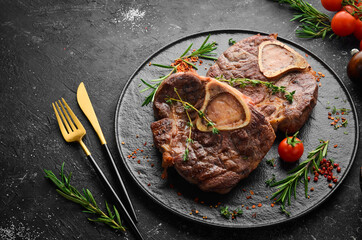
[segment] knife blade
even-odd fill
[[[81,109],[88,119],[97,134],[105,152],[107,153],[112,164],[114,170],[117,176],[118,181],[125,196],[126,202],[130,210],[130,214],[135,221],[138,221],[135,211],[128,194],[127,190],[120,174],[111,153],[108,147],[97,117],[93,107],[86,89],[84,84],[85,83],[81,82],[77,90],[77,101]]]

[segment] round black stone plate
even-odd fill
[[[318,101],[309,119],[300,131],[299,136],[304,141],[305,151],[300,161],[306,158],[307,154],[319,145],[319,139],[330,140],[328,156],[342,167],[341,174],[334,171],[339,183],[333,184],[333,188],[328,187],[329,182],[322,176],[316,184],[313,180],[309,183],[309,189],[313,187],[314,191],[308,191],[309,199],[305,197],[303,184],[299,184],[297,191],[297,199],[292,198],[291,205],[286,208],[291,213],[289,217],[281,212],[278,204],[271,208],[271,194],[277,190],[266,186],[265,181],[275,175],[277,180],[287,177],[287,171],[297,165],[285,165],[278,157],[277,148],[279,143],[285,136],[279,132],[273,146],[256,170],[252,172],[248,178],[241,181],[230,193],[223,195],[203,192],[180,177],[173,168],[168,170],[169,175],[166,180],[161,179],[161,154],[152,145],[153,141],[150,125],[154,120],[152,105],[141,107],[144,99],[150,92],[139,92],[146,86],[140,83],[142,79],[148,82],[159,77],[167,74],[170,70],[148,65],[150,62],[167,65],[182,54],[192,42],[194,48],[198,48],[210,33],[209,42],[214,41],[218,43],[216,52],[219,55],[229,47],[229,38],[237,41],[256,34],[258,32],[243,30],[220,30],[195,34],[178,40],[162,48],[151,56],[136,70],[127,83],[120,97],[117,107],[115,119],[115,132],[119,151],[127,170],[134,180],[145,193],[157,203],[174,213],[190,220],[215,226],[237,228],[245,228],[258,227],[280,223],[294,219],[311,211],[323,203],[340,185],[352,166],[358,145],[359,133],[357,116],[355,107],[347,90],[334,71],[312,53],[301,46],[279,37],[280,41],[290,46],[307,58],[309,63],[315,71],[323,73],[325,77],[321,78]],[[349,125],[336,130],[329,124],[333,121],[328,118],[328,112],[332,112],[334,107],[351,109],[346,116]],[[231,210],[239,208],[243,210],[243,215],[234,220],[226,219],[219,214],[221,206],[228,206]],[[205,60],[198,70],[199,75],[205,75],[208,69],[214,62]],[[276,167],[267,164],[265,160],[276,158]],[[129,156],[136,150],[135,159]],[[258,207],[259,202],[262,206]]]

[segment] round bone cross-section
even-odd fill
[[[153,106],[156,119],[151,125],[155,146],[162,152],[162,167],[174,167],[180,175],[189,182],[197,185],[201,190],[215,192],[222,194],[229,192],[242,179],[246,178],[258,165],[265,155],[270,149],[275,139],[273,128],[263,115],[252,104],[249,98],[225,83],[222,83],[215,79],[207,77],[202,77],[194,73],[178,73],[172,75],[162,83],[156,93]],[[186,110],[180,102],[175,101],[171,104],[165,101],[170,98],[179,99],[179,96],[182,100],[191,104],[197,109],[204,109],[205,116],[209,119],[216,122],[216,127],[220,127],[218,135],[213,133],[207,129],[198,129],[196,122],[199,118],[199,114],[190,108]],[[189,146],[188,160],[184,160],[184,156],[191,125],[192,127],[191,141]],[[226,114],[232,115],[234,113],[242,118],[233,116],[228,120],[221,115]],[[188,111],[192,124],[188,124],[189,120],[185,111]],[[202,121],[198,126],[203,126]],[[218,109],[221,114],[217,113]],[[175,89],[179,95],[176,94]]]

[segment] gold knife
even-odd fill
[[[116,165],[109,149],[99,123],[91,102],[83,82],[81,82],[78,88],[77,93],[77,100],[80,107],[90,122],[98,136],[102,145],[104,149],[108,155],[111,161],[113,168],[116,173],[119,182],[126,199],[127,203],[126,203],[131,211],[131,215],[133,219],[137,222],[138,220],[134,209],[123,181]]]

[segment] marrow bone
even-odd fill
[[[219,130],[232,130],[242,128],[248,125],[250,121],[250,111],[248,106],[246,100],[245,96],[240,92],[234,88],[226,84],[213,79],[206,86],[206,90],[205,99],[201,110],[209,120],[215,123],[215,127]],[[212,131],[212,126],[207,126],[207,122],[202,118],[198,116],[196,123],[197,128],[201,131],[206,132]]]
[[[289,71],[294,70],[303,70],[307,68],[308,64],[305,58],[301,56],[301,55],[291,48],[280,42],[276,41],[263,41],[259,46],[259,51],[258,62],[260,70],[266,78],[273,78],[278,77],[283,74]]]

